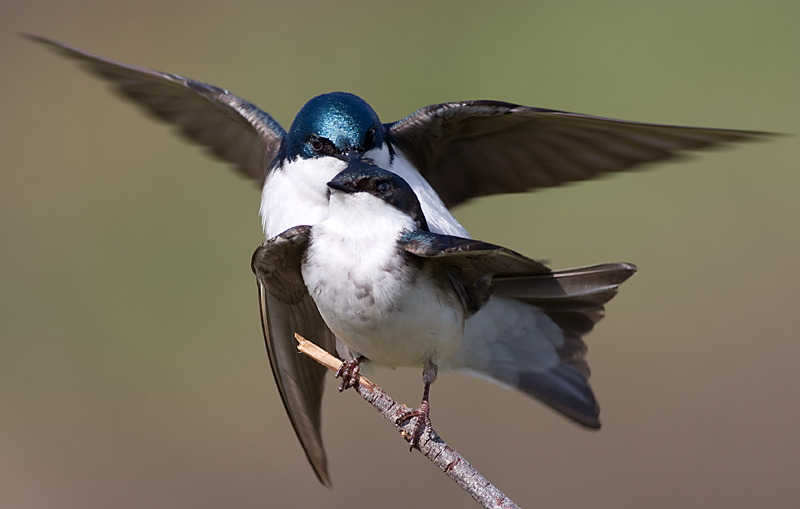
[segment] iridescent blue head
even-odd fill
[[[297,115],[290,128],[283,148],[285,158],[292,160],[298,157],[307,158],[330,156],[349,156],[355,154],[362,154],[372,149],[382,147],[385,141],[383,127],[377,114],[364,100],[352,94],[341,92],[334,92],[315,97],[306,103]]]
[[[347,193],[355,193],[364,192],[377,197],[405,213],[413,219],[419,229],[428,231],[428,226],[417,197],[410,185],[402,178],[396,174],[364,161],[352,159],[346,169],[337,174],[327,185],[331,189]]]

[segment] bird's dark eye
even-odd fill
[[[309,142],[313,151],[318,152],[322,150],[323,146],[323,144],[320,138],[315,135],[313,135],[309,138]]]
[[[375,138],[376,132],[375,126],[371,126],[365,134],[364,139],[364,146],[366,147],[370,147],[373,143]]]
[[[381,181],[377,186],[377,191],[382,194],[385,194],[391,191],[392,186],[391,185],[388,181]]]

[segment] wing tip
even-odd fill
[[[327,488],[332,489],[333,485],[327,471],[327,466],[320,468],[312,464],[312,467],[316,475],[319,482]]]

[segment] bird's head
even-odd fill
[[[374,149],[382,149],[385,145],[384,129],[377,114],[366,101],[352,94],[341,92],[333,92],[318,96],[307,102],[297,115],[290,128],[285,141],[285,157],[290,160],[297,158],[309,159],[329,156],[336,157],[344,157],[361,156]]]
[[[345,195],[356,195],[361,194],[373,197],[390,206],[412,219],[417,228],[428,231],[428,227],[418,199],[410,185],[398,175],[365,161],[353,159],[349,163],[346,169],[335,176],[327,185],[331,191],[333,199],[334,193],[341,193]],[[374,199],[367,199],[372,203],[378,204]]]

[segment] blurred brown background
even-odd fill
[[[342,89],[363,96],[388,123],[430,103],[466,99],[495,99],[632,120],[800,133],[799,2],[539,2],[506,6],[461,2],[181,2],[33,1],[6,2],[0,5],[0,211],[0,508],[409,507],[471,506],[472,501],[418,454],[411,454],[391,426],[353,394],[327,393],[323,423],[335,490],[319,486],[304,458],[279,401],[263,346],[249,256],[262,239],[258,215],[259,193],[253,186],[117,98],[71,63],[18,36],[22,32],[43,35],[116,60],[188,76],[229,89],[268,111],[286,127],[306,100],[319,93]],[[611,261],[634,261],[641,269],[609,307],[607,317],[589,338],[592,382],[602,405],[603,430],[586,432],[522,396],[464,376],[442,376],[431,391],[435,428],[516,502],[525,507],[796,507],[800,498],[800,340],[796,326],[800,302],[800,183],[798,137],[785,137],[595,181],[532,194],[476,200],[456,213],[473,235],[564,267]],[[416,404],[422,389],[419,370],[380,371],[373,378],[401,400]]]

